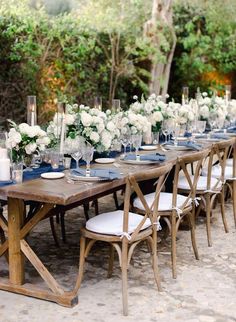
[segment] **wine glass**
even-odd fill
[[[172,132],[174,125],[174,120],[172,119],[166,119],[168,120],[164,120],[163,123],[162,127],[162,131],[165,137],[165,142],[163,143],[167,143],[168,135],[170,135]]]
[[[159,132],[152,132],[152,144],[157,145],[159,144]]]
[[[165,139],[164,143],[167,143],[167,139],[169,134],[168,124],[168,120],[164,120],[162,123],[162,132],[165,137]]]
[[[172,133],[174,140],[174,146],[178,146],[178,142],[177,138],[179,137],[181,129],[180,124],[179,124],[176,122],[173,127]]]
[[[132,142],[134,147],[136,151],[136,160],[140,160],[139,159],[138,151],[141,145],[142,141],[142,135],[140,134],[134,134],[136,135],[132,135]]]
[[[196,123],[196,128],[200,134],[203,134],[205,132],[206,126],[206,121],[201,120],[197,120]]]
[[[82,149],[82,157],[83,159],[86,163],[86,177],[90,177],[91,173],[90,172],[90,162],[91,162],[93,158],[94,148],[91,144],[88,143],[84,145]]]
[[[70,147],[66,148],[66,151],[68,148],[68,152],[72,155],[70,156],[75,160],[76,164],[76,169],[80,168],[79,167],[79,160],[81,159],[82,155],[83,142],[80,137],[78,137],[70,141]]]
[[[127,132],[127,133],[121,135],[120,139],[121,143],[124,147],[124,158],[126,155],[126,149],[127,147],[130,143],[130,133]]]
[[[197,120],[195,120],[191,122],[188,122],[187,127],[187,131],[190,135],[190,139],[192,139],[194,143],[195,139],[195,138],[197,134],[198,129],[197,124]]]

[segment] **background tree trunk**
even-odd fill
[[[155,54],[150,56],[151,66],[151,71],[150,69],[151,76],[149,84],[149,90],[150,94],[154,93],[157,95],[162,95],[164,99],[167,93],[169,81],[171,64],[172,62],[176,44],[176,37],[175,30],[173,24],[173,0],[153,0],[152,13],[151,19],[146,22],[144,26],[144,33],[146,37],[150,38],[151,42],[155,49]],[[170,47],[169,51],[164,53],[162,49],[161,39],[160,35],[164,36],[163,33],[168,33],[170,39],[169,41]],[[163,54],[166,55],[163,60]]]

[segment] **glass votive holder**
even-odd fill
[[[16,182],[17,183],[22,183],[23,179],[23,163],[13,163],[12,166],[12,180]]]
[[[159,132],[152,132],[152,144],[154,145],[158,145],[159,143]]]
[[[71,165],[71,157],[64,157],[63,160],[63,165],[65,169],[70,169]]]
[[[59,168],[60,160],[60,153],[57,151],[52,151],[51,154],[51,158],[50,156],[51,162],[51,166],[53,169],[57,169]]]

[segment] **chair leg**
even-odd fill
[[[210,247],[212,246],[211,229],[211,221],[210,223],[211,215],[211,208],[210,195],[208,192],[206,195],[206,224],[207,232],[208,246]]]
[[[82,236],[80,239],[80,253],[79,266],[79,270],[75,286],[74,291],[76,293],[77,293],[81,285],[81,284],[83,277],[84,270],[85,258],[86,240],[86,238]]]
[[[51,229],[55,244],[57,247],[60,247],[57,236],[55,229],[54,221],[53,216],[49,218],[50,224]]]
[[[113,194],[113,197],[117,211],[119,209],[119,205],[116,190]]]
[[[60,218],[59,214],[56,214],[56,223],[59,224],[60,222]]]
[[[63,210],[61,213],[60,211],[60,215],[61,231],[63,243],[66,243],[66,237],[65,222],[65,213]]]
[[[232,192],[233,206],[233,211],[235,226],[236,228],[236,181],[234,180],[232,185],[232,189],[233,193]]]
[[[122,258],[121,262],[122,264],[121,268],[122,272],[122,292],[123,310],[123,315],[126,316],[128,315],[128,297],[127,282],[127,278],[128,260],[128,242],[123,240],[122,245]]]
[[[152,245],[152,262],[154,274],[154,277],[157,285],[158,291],[162,291],[160,278],[159,271],[158,263],[157,250],[157,231],[153,232]]]
[[[173,215],[172,213],[171,224],[171,251],[172,269],[172,276],[175,280],[177,277],[176,258],[177,257],[176,244],[176,217],[175,212]]]
[[[107,277],[110,278],[111,278],[113,272],[114,258],[114,248],[112,244],[110,244],[110,252],[109,257],[108,272]]]
[[[225,202],[224,193],[225,189],[224,191],[224,187],[223,185],[222,190],[220,194],[221,206],[220,204],[221,210],[221,214],[224,227],[226,233],[230,232],[229,231],[227,222],[225,212]]]
[[[191,232],[191,236],[192,246],[194,251],[195,257],[198,261],[199,259],[199,255],[196,241],[195,230],[194,210],[187,215],[188,216]]]
[[[85,203],[83,204],[84,212],[84,214],[87,222],[89,219],[89,213],[88,215],[89,207],[89,203]]]
[[[95,214],[96,216],[99,215],[99,210],[98,203],[98,199],[96,199],[92,202],[94,202]]]

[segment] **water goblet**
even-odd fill
[[[79,160],[81,159],[82,155],[82,150],[84,142],[80,137],[76,137],[75,139],[71,140],[70,141],[70,146],[66,146],[66,150],[68,154],[70,154],[73,159],[75,160],[76,164],[76,169],[80,168],[79,167]]]
[[[79,167],[79,160],[80,160],[82,156],[82,152],[80,148],[78,146],[77,151],[71,153],[71,157],[75,160],[76,164],[76,169],[80,168]]]
[[[83,159],[86,163],[86,177],[90,177],[91,173],[90,172],[90,162],[91,162],[93,158],[94,150],[93,146],[90,144],[88,143],[84,145],[82,149],[82,157]]]
[[[174,123],[172,134],[173,134],[174,142],[174,146],[178,146],[178,142],[177,138],[179,137],[181,130],[180,124],[176,123]]]
[[[196,123],[196,128],[199,133],[202,134],[205,132],[206,126],[206,121],[202,120],[197,120]]]
[[[126,134],[122,134],[120,138],[121,143],[124,147],[124,158],[126,155],[126,149],[127,147],[130,143],[130,133],[124,133]]]
[[[152,132],[152,144],[154,145],[158,145],[159,143],[159,132]]]
[[[140,134],[134,134],[136,135],[132,135],[132,142],[136,152],[136,160],[138,161],[140,160],[140,156],[138,155],[138,151],[141,145],[142,141],[142,135]]]

